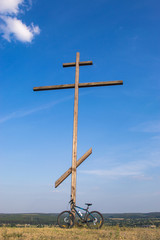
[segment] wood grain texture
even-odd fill
[[[76,171],[77,153],[77,136],[78,118],[78,94],[79,76],[79,68],[80,54],[78,51],[76,54],[76,64],[75,81],[75,88],[74,105],[74,113],[73,130],[73,137],[72,154],[72,170],[71,187],[71,198],[76,205]],[[74,210],[71,209],[74,215]]]
[[[93,65],[93,62],[91,61],[82,61],[84,62],[79,62],[79,66],[92,65]],[[73,63],[65,63],[64,62],[63,67],[72,67],[76,66],[76,62],[71,62]]]
[[[78,86],[79,88],[88,87],[93,87],[106,86],[119,85],[123,85],[123,81],[121,80],[114,80],[116,81],[111,81],[95,82],[83,83],[79,83]],[[33,90],[36,91],[50,90],[54,90],[63,89],[75,88],[75,84],[65,84],[61,85],[56,85],[50,86],[38,87],[34,87]]]

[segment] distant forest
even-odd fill
[[[117,225],[121,227],[150,227],[160,227],[160,212],[153,212],[151,213],[134,213],[114,214],[110,214],[105,213],[103,214],[104,220],[104,224],[110,226],[115,226]],[[21,225],[23,226],[26,225],[33,225],[38,227],[42,227],[47,225],[50,226],[57,225],[57,220],[58,214],[55,213],[51,214],[39,214],[34,213],[36,214],[0,214],[0,226],[4,226],[5,225],[13,227]]]

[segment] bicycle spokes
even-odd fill
[[[71,228],[74,224],[74,217],[72,213],[68,211],[65,211],[61,213],[58,217],[58,223],[60,227],[65,228]]]
[[[88,227],[92,228],[96,228],[97,229],[102,227],[103,223],[104,219],[103,221],[103,217],[99,212],[95,211],[92,211],[94,212],[90,212],[87,217],[87,223]]]

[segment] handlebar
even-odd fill
[[[69,203],[74,204],[74,202],[72,198],[69,202]]]

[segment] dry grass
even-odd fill
[[[55,227],[49,228],[48,227],[42,228],[33,228],[35,227],[27,228],[15,228],[4,227],[0,228],[0,240],[46,240],[65,239],[82,240],[80,239],[89,240],[98,240],[102,239],[113,240],[160,240],[160,228],[155,229],[143,228],[129,228],[109,227],[102,227],[102,229],[98,230],[92,230],[85,228],[81,228],[63,229]]]

